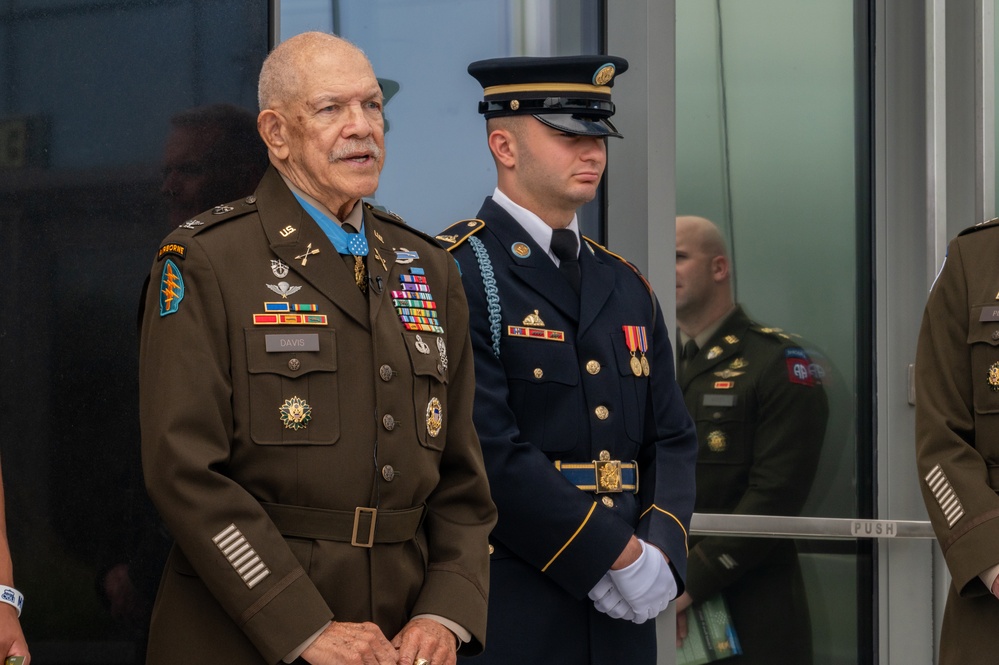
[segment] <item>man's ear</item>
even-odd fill
[[[518,147],[516,143],[516,138],[511,132],[506,129],[495,129],[488,135],[488,145],[496,161],[503,166],[509,168],[513,168],[516,164]]]
[[[727,279],[729,275],[730,266],[727,258],[723,255],[720,255],[713,258],[711,262],[711,270],[712,276],[715,282],[721,282]]]
[[[258,114],[257,125],[258,131],[269,151],[276,158],[282,161],[288,158],[290,151],[286,133],[287,127],[283,117],[277,112],[272,109],[265,109]]]

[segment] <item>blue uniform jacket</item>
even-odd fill
[[[580,248],[581,294],[578,298],[547,254],[534,243],[525,229],[489,198],[478,214],[483,222],[460,222],[439,236],[460,265],[469,308],[476,377],[476,393],[473,418],[482,446],[492,493],[500,517],[492,535],[491,584],[487,650],[476,662],[565,662],[584,663],[655,662],[654,622],[642,626],[597,613],[587,595],[622,551],[632,534],[660,548],[670,559],[682,593],[686,567],[688,525],[694,502],[695,432],[675,379],[672,349],[658,304],[644,281],[630,265],[589,240]],[[604,493],[582,490],[562,475],[557,465],[598,461],[603,451],[607,459],[638,464],[638,492]],[[635,376],[623,325],[645,329],[649,375]]]

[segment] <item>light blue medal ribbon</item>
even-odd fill
[[[368,244],[364,232],[364,225],[362,220],[361,227],[357,233],[348,233],[342,227],[297,194],[293,192],[298,201],[322,229],[336,249],[341,254],[362,257],[367,255],[369,251]]]

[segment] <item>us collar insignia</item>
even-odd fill
[[[161,276],[160,297],[160,317],[166,316],[177,312],[185,291],[184,282],[178,266],[170,259],[166,259]]]
[[[535,309],[532,314],[527,315],[522,322],[522,326],[539,327],[544,327],[545,323],[544,322],[539,315],[539,310]]]
[[[285,277],[289,274],[289,266],[279,259],[275,260],[271,260],[271,269],[275,277],[281,279]]]
[[[384,243],[384,239],[377,229],[372,229],[372,232],[375,237],[379,242]]]
[[[515,242],[511,247],[511,251],[517,256],[521,258],[526,258],[530,256],[531,252],[530,247],[526,244],[522,242]]]
[[[285,428],[295,430],[306,429],[308,423],[311,419],[311,414],[312,408],[306,401],[294,396],[285,401],[280,408],[280,416],[281,420],[284,424]]]
[[[281,281],[277,285],[267,284],[266,285],[269,289],[285,298],[301,290],[302,286],[297,285],[293,286],[285,281]]]
[[[439,321],[436,302],[435,302],[423,269],[414,267],[410,269],[409,274],[400,274],[400,290],[391,291],[390,296],[397,313],[406,330],[443,334],[444,330]]]

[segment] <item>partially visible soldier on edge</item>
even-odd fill
[[[999,511],[999,307],[999,273],[995,259],[999,250],[999,221],[994,219],[965,230],[950,242],[947,257],[931,289],[925,308],[916,351],[916,459],[924,503],[952,578],[945,608],[939,647],[939,665],[987,665],[995,662],[999,641]]]
[[[152,266],[141,334],[141,408],[143,465],[148,491],[175,540],[153,609],[148,663],[291,663],[454,664],[456,653],[479,653],[485,641],[488,574],[488,535],[496,520],[471,415],[474,380],[467,309],[457,266],[434,240],[360,201],[375,192],[384,158],[382,94],[368,59],[355,46],[330,34],[303,33],[276,46],[261,69],[259,129],[272,163],[252,197],[221,204],[187,221],[167,237]]]
[[[547,663],[652,665],[656,660],[655,618],[684,587],[688,527],[694,496],[695,435],[675,379],[672,348],[658,301],[638,269],[579,233],[576,209],[594,198],[606,164],[606,136],[620,136],[612,124],[611,87],[628,62],[612,55],[545,58],[508,58],[471,63],[469,70],[486,91],[478,110],[485,115],[489,146],[498,170],[498,186],[474,219],[459,222],[438,236],[460,263],[468,301],[477,380],[474,418],[500,519],[492,536],[489,646],[476,664]]]

